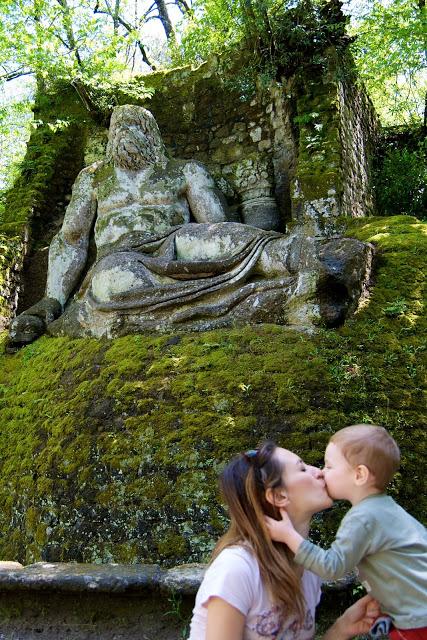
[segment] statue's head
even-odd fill
[[[126,169],[142,169],[148,165],[166,161],[166,151],[156,122],[151,112],[142,107],[134,105],[123,105],[115,108],[111,117],[107,148],[106,152],[107,160],[112,160],[114,164]]]

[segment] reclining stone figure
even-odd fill
[[[341,323],[347,312],[355,307],[366,280],[371,250],[369,246],[356,240],[339,238],[330,240],[306,237],[301,227],[287,235],[231,221],[225,199],[205,167],[197,161],[169,159],[153,115],[143,107],[127,105],[115,108],[111,120],[106,159],[83,169],[76,180],[61,230],[51,242],[45,298],[14,319],[10,332],[11,344],[19,346],[30,342],[46,331],[52,335],[111,337],[132,333],[181,329],[202,330],[235,324],[263,322],[308,326],[322,318],[331,326]],[[93,233],[96,246],[96,261],[88,266],[89,244]]]

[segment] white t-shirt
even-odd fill
[[[206,640],[207,604],[210,598],[216,596],[221,598],[241,612],[245,617],[243,640],[313,640],[315,633],[315,609],[321,597],[321,578],[308,571],[303,571],[302,582],[306,605],[306,614],[302,626],[298,625],[294,616],[283,615],[278,607],[272,603],[269,595],[262,581],[257,559],[247,548],[240,546],[224,548],[207,570],[197,595],[191,623],[189,640]]]

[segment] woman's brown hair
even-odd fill
[[[266,500],[265,493],[268,488],[275,490],[283,486],[282,475],[283,467],[273,455],[277,445],[271,441],[267,441],[258,448],[239,455],[230,462],[220,476],[220,487],[224,500],[228,506],[231,523],[228,531],[218,542],[213,553],[213,560],[225,547],[247,543],[257,558],[262,578],[274,601],[286,615],[295,614],[301,623],[303,619],[305,604],[301,581],[301,571],[293,561],[293,555],[286,545],[272,541],[268,532],[264,519],[264,514],[280,520],[280,511]]]

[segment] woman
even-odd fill
[[[224,499],[229,508],[231,522],[229,530],[219,541],[214,551],[212,560],[198,593],[192,619],[189,640],[313,640],[315,632],[314,621],[315,609],[320,599],[320,579],[310,572],[301,570],[293,561],[292,554],[285,545],[271,541],[263,515],[280,518],[279,508],[285,508],[295,527],[302,535],[307,536],[312,515],[331,506],[332,502],[326,491],[322,472],[317,468],[307,465],[295,454],[268,441],[256,450],[249,451],[234,458],[221,474],[220,485]],[[376,602],[366,596],[346,611],[325,634],[324,640],[346,640],[358,634],[366,633],[379,612]]]

